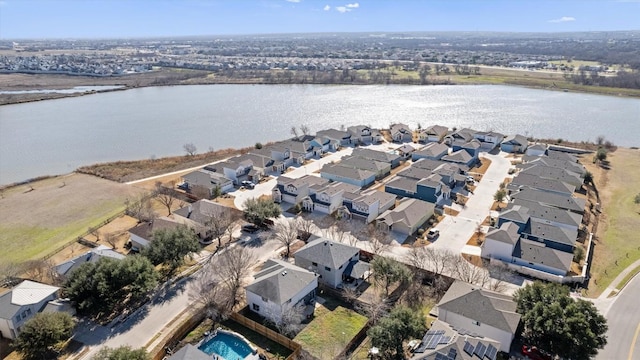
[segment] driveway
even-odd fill
[[[490,159],[491,163],[482,179],[478,183],[473,195],[470,196],[466,204],[466,207],[462,208],[457,216],[447,216],[434,227],[440,231],[440,236],[431,246],[436,249],[447,249],[457,253],[462,252],[474,255],[480,255],[480,248],[477,246],[469,246],[465,244],[475,232],[478,225],[482,223],[486,217],[490,215],[490,209],[494,201],[493,197],[499,186],[508,175],[508,172],[511,167],[510,160],[504,157],[504,153],[495,155],[484,153],[480,157]]]

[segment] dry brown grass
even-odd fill
[[[480,174],[484,175],[488,169],[492,162],[488,159],[484,158],[481,159],[481,164],[478,166],[473,168],[468,172],[471,172]]]

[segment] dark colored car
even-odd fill
[[[259,227],[253,224],[244,224],[241,229],[243,232],[254,233],[258,231],[259,229]]]
[[[540,351],[537,347],[533,346],[523,345],[521,351],[521,353],[527,357],[528,359],[535,360],[552,360],[552,357],[549,355]]]

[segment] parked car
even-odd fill
[[[539,350],[537,347],[533,346],[523,345],[521,351],[522,354],[529,359],[534,360],[552,360],[551,356]]]
[[[257,226],[253,224],[246,224],[242,226],[241,229],[243,232],[254,233],[260,230],[261,229]]]
[[[245,180],[241,182],[242,186],[244,186],[246,188],[251,189],[255,188],[255,184],[253,182]]]
[[[439,230],[435,229],[430,229],[427,234],[427,239],[431,240],[436,239],[439,235]]]

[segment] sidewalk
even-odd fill
[[[621,272],[611,283],[602,293],[598,298],[599,300],[607,299],[609,295],[612,291],[617,290],[619,285],[625,285],[620,283],[624,278],[626,276],[635,269],[640,266],[640,258],[633,263]]]

